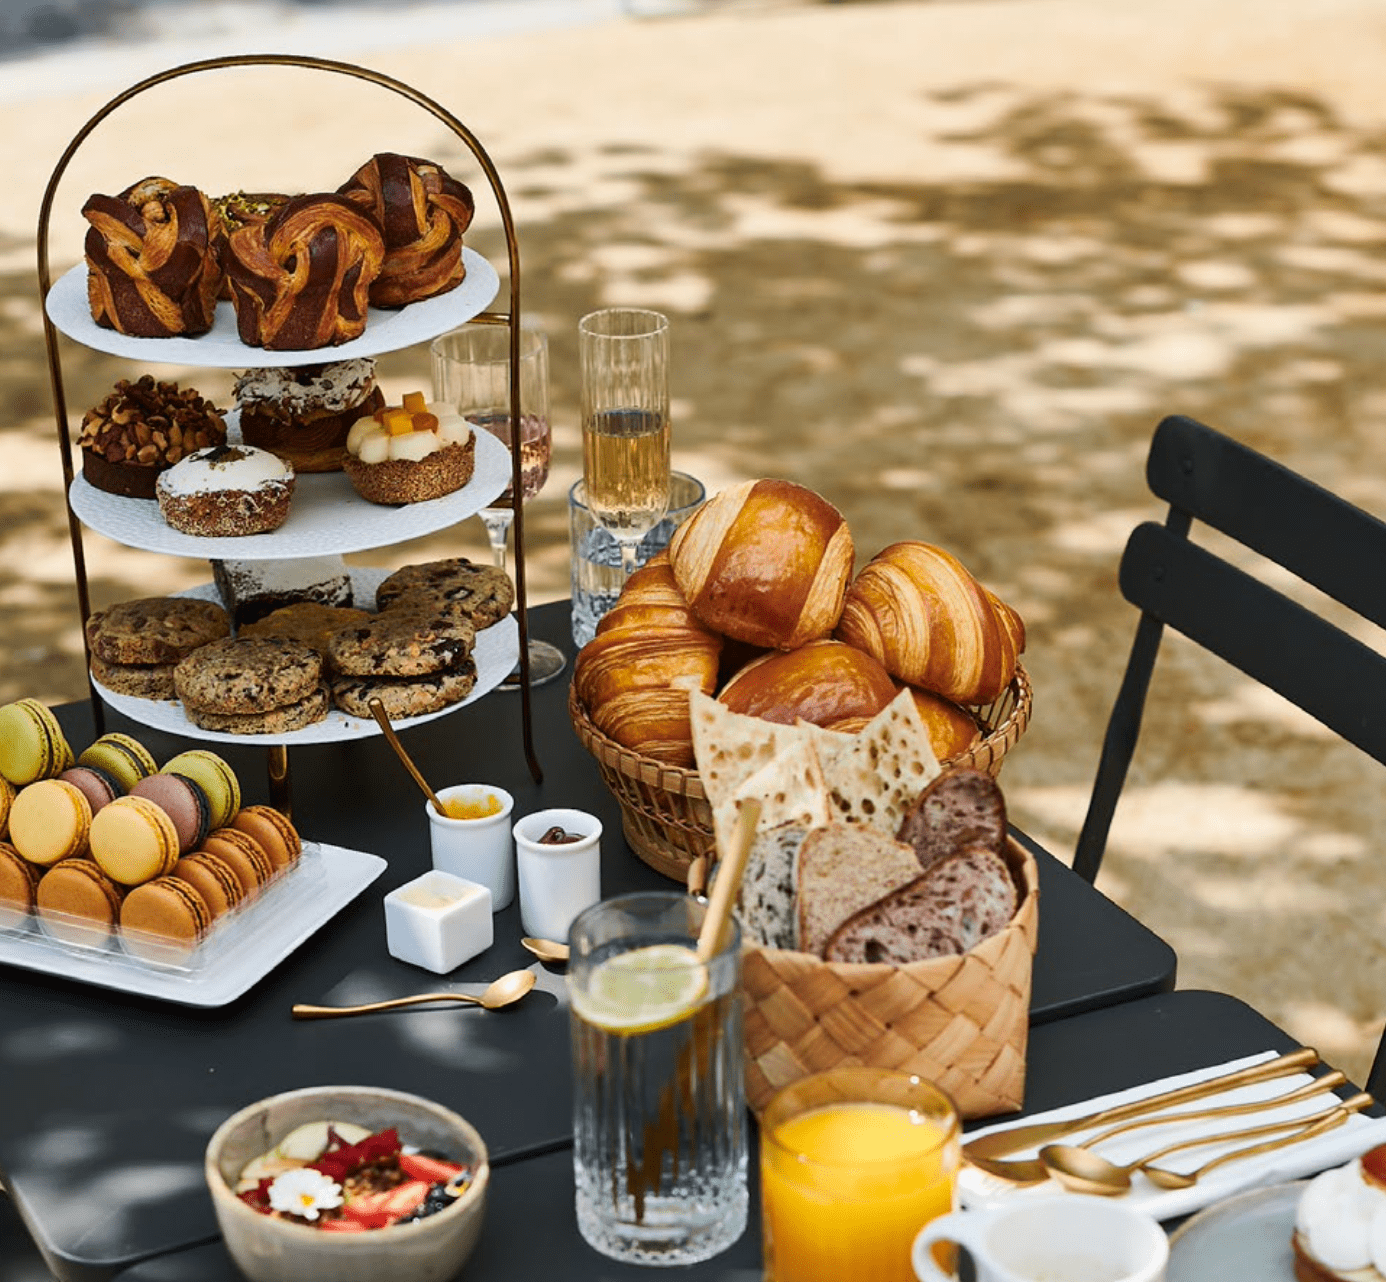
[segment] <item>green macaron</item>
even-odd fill
[[[142,779],[157,772],[157,763],[146,747],[129,735],[113,732],[104,735],[79,755],[78,764],[103,769],[114,777],[124,792],[128,792]]]
[[[241,792],[238,778],[229,764],[219,756],[207,750],[198,749],[182,752],[162,765],[162,773],[180,775],[198,784],[206,795],[211,808],[210,826],[213,830],[226,826],[241,807]]]
[[[0,774],[11,783],[18,786],[55,776],[72,765],[72,750],[51,710],[38,700],[25,698],[0,707]]]

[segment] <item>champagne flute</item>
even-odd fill
[[[432,341],[431,350],[435,399],[455,407],[473,427],[490,432],[509,448],[511,443],[510,336],[509,326],[471,322]],[[521,321],[519,372],[520,400],[521,502],[527,502],[540,492],[548,478],[551,449],[548,397],[548,338],[536,325]],[[494,503],[479,513],[486,528],[494,565],[506,570],[508,535],[514,516],[512,485]],[[530,639],[528,645],[531,685],[542,684],[561,674],[567,662],[561,650],[542,640]],[[513,687],[519,683],[517,672],[502,684]]]
[[[621,552],[623,574],[627,576],[638,566],[637,548],[643,536],[662,520],[667,509],[670,479],[670,436],[668,376],[669,321],[663,314],[645,309],[617,307],[592,312],[579,321],[584,479],[587,507],[596,521],[616,540]]]

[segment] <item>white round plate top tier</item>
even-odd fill
[[[304,558],[361,551],[387,546],[446,529],[479,512],[504,492],[511,479],[512,461],[508,447],[487,431],[475,430],[475,474],[465,487],[441,498],[397,506],[376,505],[358,495],[344,472],[298,474],[286,522],[274,532],[247,536],[218,538],[191,536],[166,524],[156,500],[115,495],[92,486],[80,473],[73,480],[68,496],[72,510],[87,527],[126,546],[184,557],[227,560],[260,560]],[[234,411],[227,415],[228,429],[234,428]]]
[[[369,308],[365,330],[360,337],[340,345],[311,349],[274,351],[244,344],[239,337],[233,305],[225,299],[217,304],[213,329],[197,337],[151,338],[130,337],[99,325],[92,319],[87,291],[87,266],[83,261],[62,275],[49,290],[44,307],[57,330],[92,350],[139,361],[235,369],[329,363],[390,352],[427,342],[473,318],[488,307],[500,289],[497,272],[483,256],[464,248],[462,257],[467,272],[462,282],[450,292],[396,309]]]
[[[325,719],[294,731],[277,734],[232,734],[202,729],[189,720],[180,701],[141,699],[112,692],[93,679],[93,685],[104,702],[123,715],[147,727],[198,740],[256,745],[294,745],[350,741],[382,733],[374,719],[357,717],[332,707]],[[515,615],[509,615],[477,633],[473,657],[477,672],[476,685],[465,699],[433,713],[391,722],[396,729],[404,729],[451,714],[495,689],[515,668],[519,660],[519,630]],[[376,567],[352,567],[351,571],[354,599],[363,609],[374,605],[376,587],[392,571]],[[218,591],[213,584],[202,584],[178,595],[220,602]]]

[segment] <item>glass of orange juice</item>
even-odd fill
[[[847,1277],[871,1278],[873,1282],[916,1282],[911,1260],[912,1241],[925,1223],[954,1209],[955,1177],[961,1161],[960,1124],[955,1106],[943,1091],[916,1075],[890,1070],[851,1066],[811,1075],[783,1089],[771,1100],[760,1120],[762,1211],[766,1282],[838,1282]]]

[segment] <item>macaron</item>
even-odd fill
[[[225,861],[213,855],[203,852],[186,856],[177,862],[171,875],[188,883],[201,897],[215,920],[238,906],[245,899],[245,892],[239,877]]]
[[[10,783],[21,786],[39,780],[53,777],[73,764],[71,748],[51,710],[38,700],[25,698],[0,707],[0,772]]]
[[[131,736],[116,731],[102,736],[78,756],[77,764],[100,767],[113,775],[124,792],[128,792],[141,779],[156,772],[158,764],[145,746]]]
[[[207,795],[211,808],[211,828],[216,829],[225,826],[241,807],[241,792],[238,778],[228,763],[216,754],[204,749],[196,749],[179,754],[163,764],[162,773],[181,775],[199,784]]]
[[[289,819],[281,812],[267,805],[253,805],[240,809],[229,826],[252,837],[261,847],[269,858],[276,872],[281,871],[300,858],[302,847],[300,837]]]
[[[119,914],[122,942],[127,952],[150,961],[169,963],[184,960],[206,933],[212,921],[211,912],[196,890],[189,883],[172,876],[163,876],[132,888],[124,898]]]
[[[213,855],[230,867],[240,881],[246,897],[253,897],[273,876],[274,866],[257,841],[246,834],[233,828],[221,828],[211,833],[203,844],[201,852]]]
[[[8,831],[8,821],[10,809],[17,794],[15,786],[2,776],[0,776],[0,839],[6,838]]]
[[[0,840],[0,928],[13,928],[23,924],[33,911],[37,886],[42,870],[24,859],[12,845]]]
[[[75,765],[59,774],[58,778],[77,787],[87,799],[93,814],[123,792],[115,776],[100,767]]]
[[[196,849],[210,832],[210,806],[206,794],[198,784],[184,776],[159,773],[141,780],[131,789],[129,795],[143,797],[155,803],[172,819],[178,835],[180,854]]]
[[[46,871],[39,882],[35,898],[37,913],[43,929],[54,938],[70,943],[97,947],[109,939],[118,920],[123,890],[88,859],[68,859]]]
[[[125,886],[133,886],[170,872],[179,858],[179,837],[173,821],[158,805],[146,798],[128,795],[118,798],[106,806],[91,820],[90,847],[92,857],[108,877]]]
[[[36,781],[20,789],[10,809],[9,822],[9,840],[22,857],[37,865],[48,866],[83,852],[87,847],[93,816],[87,799],[76,786],[60,779],[52,778]]]

